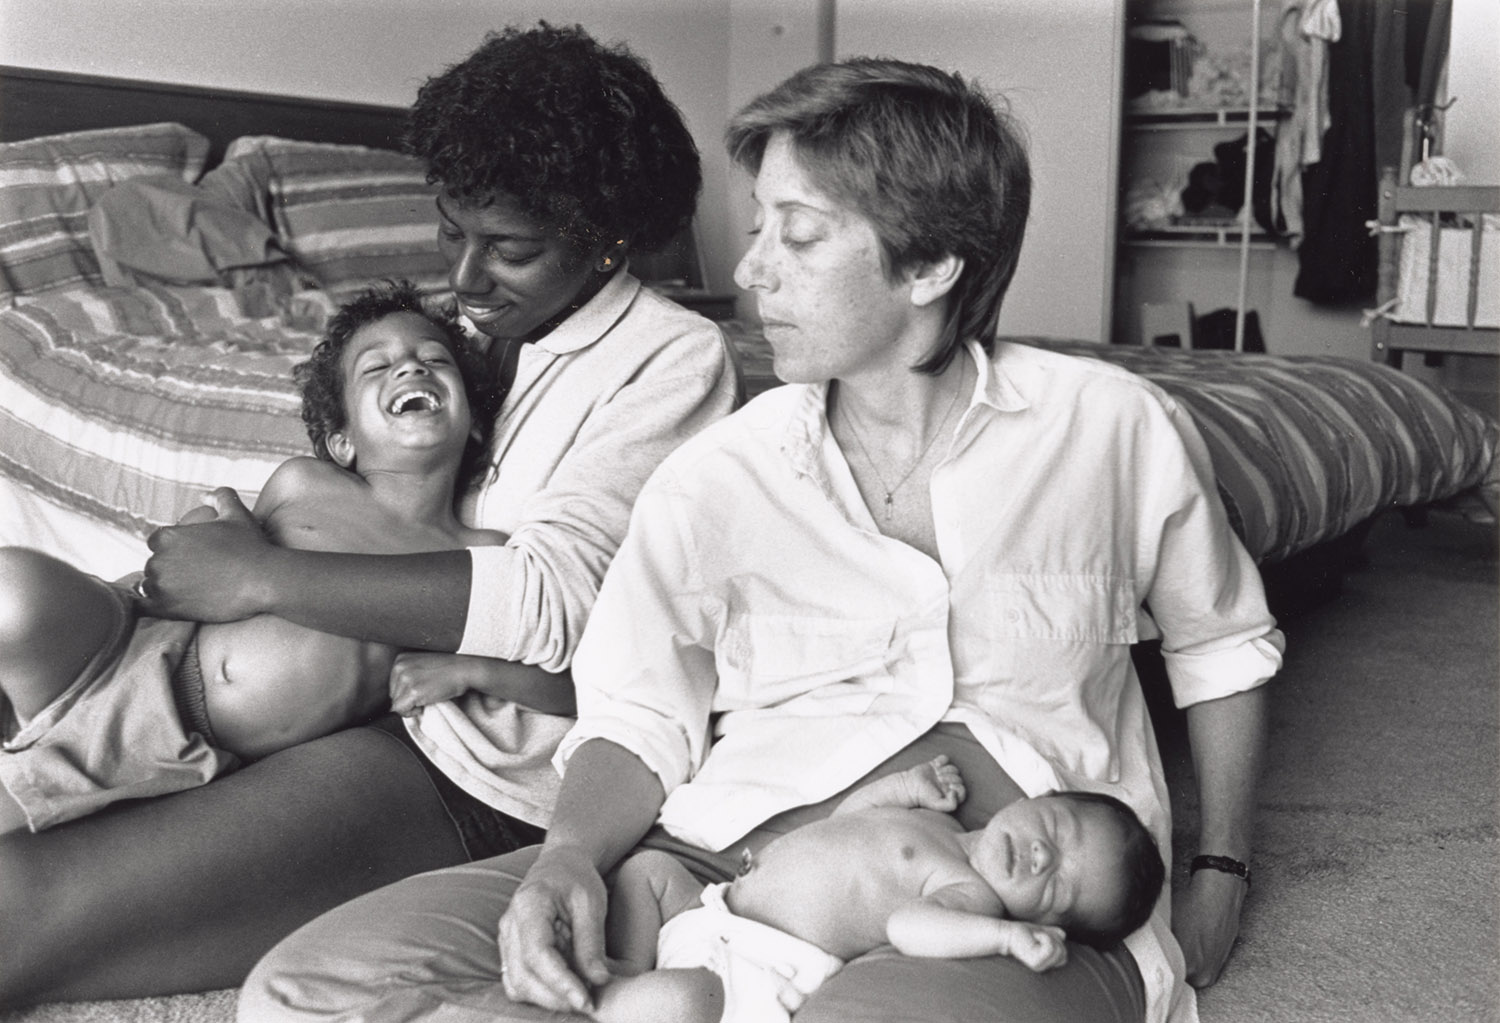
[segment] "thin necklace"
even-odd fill
[[[883,477],[875,460],[871,458],[855,425],[840,401],[838,408],[860,452],[876,477],[884,492],[885,517],[888,521],[893,515],[894,495],[910,478],[916,470],[925,460],[941,436],[963,390],[963,378],[961,374],[952,400],[932,437],[916,458],[894,485],[888,485]]]

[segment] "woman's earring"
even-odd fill
[[[611,256],[604,256],[597,265],[596,270],[601,273],[609,272],[613,266],[613,260]]]

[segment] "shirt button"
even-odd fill
[[[1015,623],[1020,621],[1022,616],[1019,610],[1013,608],[1006,611],[1006,619],[1010,622]]]

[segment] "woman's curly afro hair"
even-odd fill
[[[501,192],[516,198],[534,217],[556,225],[582,246],[625,239],[637,250],[657,251],[689,224],[701,185],[698,150],[676,106],[667,98],[645,62],[621,45],[602,46],[578,26],[556,27],[543,22],[526,31],[512,27],[490,34],[472,55],[425,82],[409,115],[404,140],[407,151],[426,162],[429,180],[464,202],[485,205]]]
[[[471,416],[471,432],[461,459],[457,482],[458,494],[474,488],[483,480],[484,458],[504,396],[487,367],[485,359],[459,323],[452,307],[429,305],[414,285],[406,281],[382,281],[345,302],[329,321],[323,337],[306,360],[293,366],[293,375],[301,390],[301,414],[317,458],[334,461],[328,445],[329,436],[348,428],[343,361],[344,351],[359,329],[402,311],[424,316],[441,330],[462,374]]]

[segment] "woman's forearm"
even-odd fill
[[[457,550],[404,555],[366,555],[269,548],[254,568],[261,609],[312,629],[406,648],[454,652],[462,640],[468,608],[471,573],[469,552]]]
[[[572,846],[590,859],[601,873],[607,872],[631,851],[654,823],[666,796],[659,779],[636,755],[618,744],[602,739],[592,739],[581,746],[570,756],[545,842],[546,848]]]
[[[1186,712],[1190,746],[1200,798],[1199,852],[1250,860],[1256,792],[1264,750],[1266,731],[1266,698],[1264,685],[1244,692],[1190,706]]]

